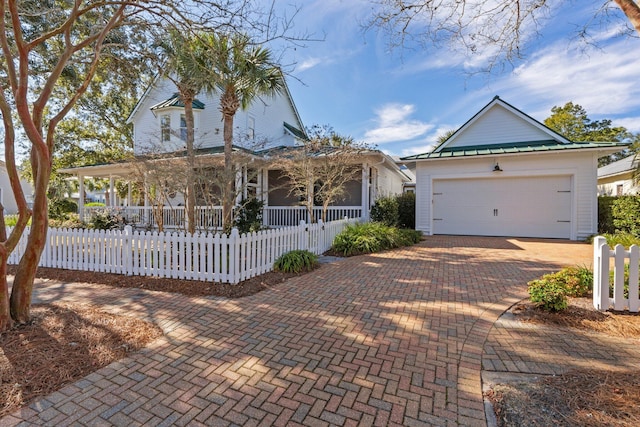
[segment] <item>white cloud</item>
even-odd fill
[[[416,111],[414,105],[393,103],[385,105],[376,111],[376,127],[365,132],[364,137],[365,141],[372,144],[383,144],[387,143],[412,140],[422,136],[435,126],[409,117]]]
[[[296,67],[296,72],[300,72],[313,68],[318,65],[324,63],[325,63],[329,62],[325,59],[317,57],[314,58],[309,58],[299,63]]]
[[[612,121],[613,126],[620,126],[624,127],[629,131],[635,133],[640,132],[640,117],[627,117],[623,118],[618,118]]]
[[[587,53],[567,49],[563,42],[551,45],[536,53],[531,60],[520,66],[509,76],[496,85],[500,95],[506,100],[520,106],[531,115],[543,113],[546,118],[550,113],[550,108],[555,105],[564,105],[568,100],[583,106],[590,116],[609,116],[623,114],[640,107],[640,87],[637,83],[637,71],[640,67],[640,58],[637,54],[637,40],[622,40],[605,46],[601,49],[593,49]]]

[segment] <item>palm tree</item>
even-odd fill
[[[187,231],[193,234],[195,230],[195,176],[194,125],[193,102],[198,93],[202,92],[213,93],[216,88],[213,83],[213,77],[207,63],[207,57],[210,53],[202,34],[186,37],[174,29],[157,44],[163,57],[163,74],[168,78],[173,81],[177,88],[180,99],[184,105],[186,132],[185,146],[186,150],[187,166],[185,188],[185,206],[187,222]]]
[[[229,229],[232,222],[232,211],[234,195],[233,189],[234,181],[234,167],[232,158],[234,117],[239,108],[247,109],[255,99],[262,96],[274,96],[284,90],[284,80],[281,70],[273,64],[270,50],[259,45],[253,44],[248,36],[237,34],[231,36],[220,34],[208,34],[205,41],[211,55],[207,55],[207,63],[214,76],[213,83],[220,94],[220,103],[219,107],[223,117],[224,161],[224,174],[227,178],[223,190],[223,225],[225,229]]]

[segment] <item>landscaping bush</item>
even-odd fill
[[[617,233],[615,234],[604,234],[601,236],[605,237],[607,243],[612,249],[618,244],[624,245],[623,246],[628,249],[632,245],[636,245],[640,246],[640,237],[638,237],[628,233]]]
[[[263,210],[264,203],[256,198],[253,198],[247,201],[243,199],[240,205],[241,206],[234,221],[234,225],[241,234],[251,232],[258,231],[262,228]]]
[[[54,219],[49,219],[48,225],[52,228],[65,228],[69,229],[76,228],[85,228],[87,225],[81,221],[78,214],[72,213],[65,219],[58,220]]]
[[[616,198],[612,203],[612,211],[613,223],[616,232],[623,233],[628,233],[640,238],[640,196],[621,196]]]
[[[615,227],[613,223],[613,215],[612,213],[613,203],[616,199],[616,197],[610,196],[599,196],[598,199],[598,233],[602,234],[605,233],[615,233]]]
[[[585,297],[591,294],[593,286],[593,274],[590,268],[582,266],[579,267],[567,267],[555,273],[545,275],[528,283],[528,289],[530,296],[532,302],[537,303],[545,310],[554,311],[559,311],[567,307],[566,297]]]
[[[561,311],[567,308],[567,297],[565,287],[556,282],[545,280],[543,277],[542,279],[534,280],[528,283],[528,291],[532,302],[539,304],[540,307],[548,311]]]
[[[389,226],[379,222],[371,222],[367,223],[361,223],[348,226],[334,239],[333,246],[334,251],[344,256],[351,256],[361,254],[378,252],[383,250],[412,245],[420,241],[421,236],[421,232],[414,230],[401,230],[397,228]]]
[[[404,229],[415,229],[415,193],[404,193],[396,196],[398,206],[398,210],[397,227]]]
[[[48,207],[48,217],[52,219],[59,220],[65,220],[68,218],[68,214],[72,213],[76,213],[78,208],[77,203],[72,200],[64,198],[62,199],[55,198],[50,201]]]
[[[88,222],[88,227],[92,229],[97,229],[106,230],[117,229],[124,225],[124,221],[123,218],[112,211],[107,209],[103,209],[94,212]]]
[[[370,211],[370,217],[373,222],[377,222],[392,227],[398,225],[399,211],[398,200],[392,196],[385,197],[381,197],[376,200]]]
[[[312,270],[318,266],[318,256],[306,250],[293,250],[282,255],[274,262],[274,270],[287,273],[299,273]]]

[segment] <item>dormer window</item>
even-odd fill
[[[161,137],[161,141],[164,142],[169,142],[171,138],[171,119],[169,114],[163,114],[160,118]]]

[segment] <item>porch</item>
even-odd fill
[[[186,225],[185,206],[175,206],[153,207],[149,206],[97,207],[91,207],[83,206],[81,213],[81,220],[86,221],[95,213],[107,210],[121,216],[125,223],[137,229],[150,229],[157,228],[157,224],[161,223],[164,229],[171,230],[185,229]],[[363,218],[369,213],[364,211],[362,206],[332,206],[328,207],[324,220],[322,207],[313,207],[313,218],[309,218],[309,214],[305,206],[264,206],[262,223],[265,227],[276,228],[299,225],[302,220],[307,224],[317,222],[322,219],[325,223],[346,218]],[[210,231],[222,229],[222,206],[196,206],[196,229]]]

